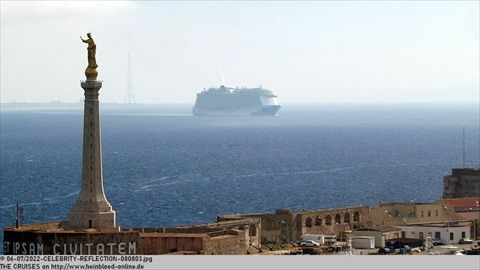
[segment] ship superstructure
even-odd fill
[[[240,116],[247,115],[261,115],[274,116],[281,107],[277,100],[277,96],[270,90],[259,87],[257,88],[231,88],[222,85],[218,88],[210,88],[197,94],[196,102],[193,108],[193,115],[236,115]]]

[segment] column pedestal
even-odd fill
[[[102,82],[95,79],[88,79],[80,83],[85,92],[84,115],[83,145],[82,176],[82,183],[80,195],[73,209],[70,213],[69,222],[69,227],[74,229],[89,228],[109,228],[116,227],[116,217],[115,212],[106,198],[103,185],[102,158],[101,139],[99,109],[99,91],[102,86]]]

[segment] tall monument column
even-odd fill
[[[80,196],[70,214],[69,221],[69,226],[74,229],[87,228],[95,228],[116,227],[116,217],[115,212],[105,196],[103,184],[102,159],[100,128],[99,105],[99,91],[102,86],[102,82],[97,80],[98,73],[96,69],[98,66],[95,58],[96,46],[92,38],[90,33],[87,33],[88,39],[82,41],[88,44],[88,66],[85,70],[86,80],[81,82],[81,86],[84,90],[85,99],[84,104],[83,156],[82,165],[82,182]]]

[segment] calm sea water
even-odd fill
[[[124,227],[139,226],[159,227],[214,221],[217,214],[273,211],[277,208],[314,209],[361,204],[376,204],[380,201],[436,201],[442,196],[443,178],[452,168],[462,165],[462,127],[466,127],[466,150],[467,166],[479,166],[479,132],[478,105],[472,104],[363,105],[337,104],[286,105],[277,117],[195,117],[190,115],[191,107],[186,105],[169,106],[165,105],[101,105],[104,179],[106,194],[117,213],[117,223]],[[25,209],[25,223],[56,220],[65,220],[79,193],[81,174],[83,112],[81,106],[68,108],[1,109],[0,147],[1,190],[0,203],[0,227],[15,224],[15,203],[20,203]]]

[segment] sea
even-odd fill
[[[192,116],[190,104],[153,104],[135,105],[101,104],[101,128],[105,193],[117,214],[117,223],[122,227],[163,227],[212,222],[221,214],[272,212],[279,208],[288,208],[292,210],[309,210],[358,205],[375,205],[381,202],[430,202],[442,199],[443,177],[451,172],[451,168],[462,167],[464,154],[466,167],[480,167],[479,148],[479,103],[347,104],[285,104],[276,117],[212,117]],[[15,224],[17,202],[23,209],[23,223],[31,223],[66,220],[79,194],[81,180],[83,109],[80,103],[76,106],[1,108],[0,120],[0,229]]]

